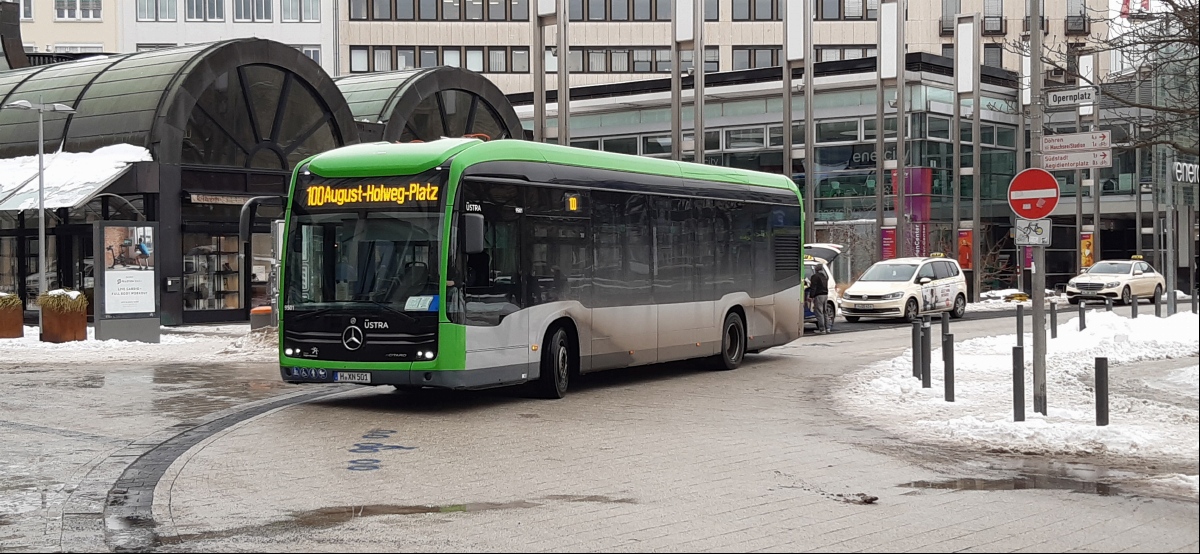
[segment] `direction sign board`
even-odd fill
[[[1053,91],[1047,91],[1046,103],[1047,107],[1062,107],[1092,104],[1096,102],[1096,91],[1095,87],[1084,87],[1076,89]]]
[[[1052,223],[1050,219],[1031,220],[1023,219],[1017,219],[1013,231],[1014,240],[1016,246],[1049,246],[1051,243],[1051,237]]]
[[[1052,171],[1071,169],[1104,168],[1111,167],[1111,149],[1106,150],[1056,153],[1052,154],[1048,153],[1044,154],[1042,166],[1045,170]]]
[[[1030,168],[1020,172],[1011,180],[1008,193],[1009,205],[1017,216],[1024,219],[1035,220],[1043,219],[1049,216],[1057,205],[1059,199],[1060,191],[1058,183],[1054,176],[1044,169]]]
[[[1079,151],[1106,150],[1111,148],[1111,134],[1106,131],[1091,132],[1057,135],[1043,135],[1041,145],[1043,154]]]

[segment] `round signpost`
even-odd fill
[[[1009,204],[1015,214],[1022,219],[1033,220],[1043,219],[1049,216],[1058,204],[1060,192],[1058,182],[1051,173],[1039,168],[1029,168],[1020,172],[1011,180],[1008,193]]]

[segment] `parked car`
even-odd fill
[[[1104,260],[1096,263],[1081,274],[1068,282],[1066,290],[1070,304],[1076,304],[1081,300],[1093,300],[1118,299],[1125,304],[1131,304],[1134,296],[1152,299],[1161,296],[1165,288],[1165,279],[1138,255],[1126,260]]]
[[[842,245],[827,243],[804,244],[803,278],[805,287],[807,288],[809,279],[817,266],[823,267],[828,280],[828,288],[830,292],[825,308],[828,320],[832,322],[837,313],[836,299],[837,289],[837,283],[829,266],[841,253]],[[805,311],[805,324],[816,325],[816,314],[806,306]]]
[[[923,314],[949,311],[953,318],[961,318],[965,315],[967,287],[966,280],[956,260],[937,254],[929,257],[916,257],[885,260],[875,263],[863,273],[861,277],[843,293],[841,307],[843,317],[849,322],[858,322],[862,317],[883,318],[901,317],[907,320],[914,320]]]

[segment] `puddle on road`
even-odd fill
[[[152,402],[154,413],[186,420],[204,416],[243,403],[263,399],[280,393],[290,386],[278,377],[277,366],[248,363],[228,363],[203,366],[183,364],[161,365],[153,369],[152,382],[158,392],[168,393],[162,396],[155,396]]]
[[[306,527],[326,527],[347,522],[356,518],[381,516],[465,512],[476,512],[507,509],[530,508],[540,506],[540,504],[524,501],[517,501],[505,503],[470,503],[439,506],[433,505],[374,505],[329,507],[292,514],[293,523]]]
[[[997,491],[1020,490],[1063,490],[1105,496],[1117,495],[1120,491],[1114,487],[1103,483],[1040,475],[1020,475],[1015,477],[992,479],[966,478],[937,481],[918,481],[901,484],[901,487],[920,489],[933,489],[963,491]]]

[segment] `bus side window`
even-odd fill
[[[465,303],[464,320],[467,325],[492,326],[498,325],[506,316],[522,308],[522,276],[520,272],[520,217],[516,210],[520,197],[519,190],[510,185],[484,184],[467,180],[464,185],[464,201],[476,206],[485,219],[485,247],[482,253],[466,255],[463,295]]]

